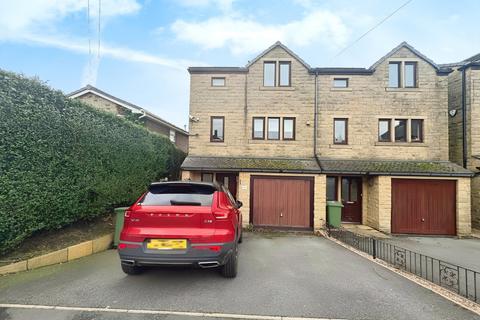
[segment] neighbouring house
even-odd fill
[[[362,223],[387,233],[402,233],[448,235],[468,235],[471,231],[470,189],[471,171],[449,161],[448,106],[448,75],[453,70],[439,66],[408,44],[402,43],[368,68],[313,68],[278,41],[243,67],[190,67],[190,135],[189,154],[182,165],[182,179],[207,181],[215,180],[225,184],[236,197],[243,202],[244,224],[252,226],[316,230],[325,227],[327,200],[337,200],[343,202],[342,219],[344,223]]]
[[[166,136],[181,150],[188,153],[189,135],[187,131],[180,128],[150,112],[136,105],[109,94],[91,85],[88,85],[67,95],[68,97],[81,100],[86,103],[98,109],[113,113],[119,116],[127,117],[130,115],[134,115],[136,119],[140,120],[148,130]]]
[[[448,99],[450,116],[449,121],[450,160],[474,172],[476,176],[472,177],[471,188],[472,224],[475,228],[480,228],[480,123],[480,53],[460,62],[443,66],[455,69],[449,76],[449,95]]]

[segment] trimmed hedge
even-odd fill
[[[78,220],[91,218],[101,215],[115,207],[131,204],[146,188],[149,183],[165,177],[178,178],[179,167],[185,155],[172,144],[168,138],[151,133],[139,125],[95,109],[79,101],[67,98],[61,92],[53,90],[41,82],[0,70],[0,254],[6,252],[37,231],[59,228]]]

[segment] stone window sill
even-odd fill
[[[395,88],[387,87],[386,86],[385,91],[390,92],[423,92],[418,87],[414,88]]]
[[[264,91],[294,91],[296,90],[295,87],[269,87],[261,86],[260,85],[259,90]]]
[[[347,144],[331,144],[330,143],[329,148],[334,149],[352,149],[352,146],[351,146]]]
[[[428,145],[422,142],[375,142],[375,146],[386,146],[405,147],[428,147]]]
[[[297,141],[295,140],[285,140],[281,139],[279,140],[255,139],[250,139],[249,138],[248,143],[253,144],[270,144],[289,143],[293,143]]]
[[[352,88],[340,88],[332,87],[331,86],[330,91],[336,91],[347,92],[351,92],[352,90]]]
[[[228,90],[229,88],[225,86],[211,86],[207,89],[214,90]]]

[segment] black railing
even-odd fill
[[[361,251],[370,255],[375,259],[380,259],[397,268],[413,274],[456,293],[477,303],[480,303],[480,273],[476,271],[419,253],[394,245],[385,241],[365,236],[359,235],[343,229],[332,229],[328,228],[328,235]]]

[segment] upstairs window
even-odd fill
[[[333,83],[333,87],[336,88],[348,88],[348,79],[346,78],[334,78]]]
[[[389,119],[380,119],[379,122],[379,133],[378,140],[381,142],[390,142],[391,140],[391,120]]]
[[[404,67],[404,87],[407,88],[413,88],[417,87],[417,63],[415,62],[405,62]]]
[[[388,84],[390,88],[399,88],[400,86],[400,78],[401,62],[390,62],[389,65],[389,82]]]
[[[280,118],[276,117],[278,118],[268,118],[268,126],[267,139],[270,140],[279,140],[280,138]]]
[[[267,87],[274,87],[275,85],[276,80],[275,76],[276,70],[276,62],[264,62],[264,81],[263,85]]]
[[[211,142],[223,142],[224,140],[224,118],[223,116],[221,117],[217,116],[215,117],[211,117]]]
[[[295,138],[295,118],[291,118],[287,117],[285,118],[283,118],[283,140],[294,140]]]
[[[407,140],[407,120],[405,119],[395,119],[395,142],[406,142]]]
[[[171,142],[175,143],[176,138],[175,131],[170,129],[169,134],[169,138]]]
[[[421,119],[412,119],[411,122],[411,142],[423,142],[423,120]]]
[[[335,119],[334,120],[334,144],[347,144],[348,142],[347,137],[347,133],[348,119],[346,119],[342,118],[342,119],[337,118]]]
[[[253,129],[252,138],[255,139],[259,139],[263,140],[265,137],[265,118],[263,117],[254,117],[253,120]]]
[[[224,87],[225,85],[225,77],[212,77],[211,82],[211,86],[216,87]]]
[[[282,61],[280,62],[279,63],[279,86],[290,86],[291,72],[291,63],[287,61]]]

